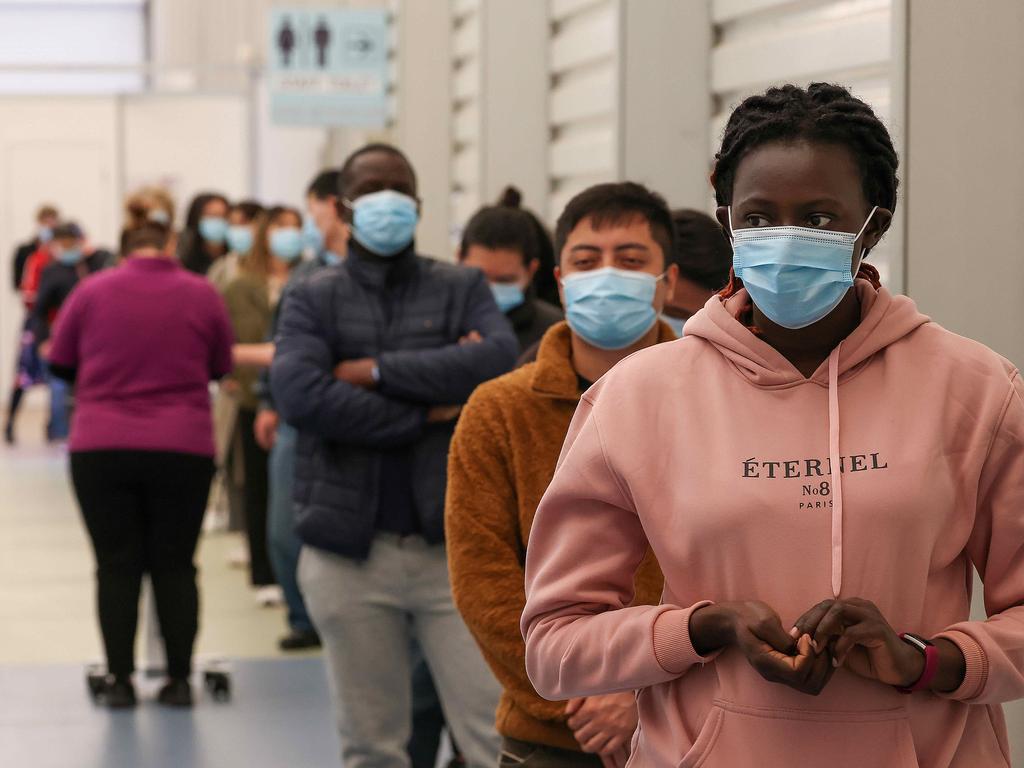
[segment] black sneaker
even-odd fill
[[[193,699],[191,686],[188,680],[171,678],[160,690],[158,696],[158,702],[163,705],[173,707],[187,708],[193,706]]]
[[[280,639],[278,644],[281,651],[295,651],[319,648],[321,647],[321,640],[317,632],[313,630],[292,630],[289,634]]]
[[[136,706],[137,701],[134,687],[130,678],[119,677],[110,675],[107,679],[99,700],[106,707],[112,709],[128,709]]]

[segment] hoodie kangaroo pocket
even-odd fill
[[[830,768],[864,768],[919,768],[906,709],[902,708],[876,711],[835,712],[769,709],[742,705],[722,700],[716,700],[693,746],[678,764],[678,768],[735,768],[795,765],[826,765]]]

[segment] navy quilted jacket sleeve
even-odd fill
[[[370,392],[336,379],[333,374],[334,362],[322,318],[331,316],[316,306],[316,298],[307,283],[300,283],[290,292],[281,312],[276,340],[276,348],[270,379],[274,402],[285,421],[302,431],[307,431],[338,444],[375,448],[396,447],[413,443],[421,437],[426,421],[427,408],[374,392]]]
[[[466,270],[462,274],[470,283],[464,295],[464,305],[460,308],[459,335],[464,336],[475,330],[484,338],[481,342],[449,345],[435,349],[388,351],[379,355],[380,390],[383,394],[433,405],[453,405],[465,403],[478,385],[512,370],[519,352],[518,342],[510,323],[497,306],[483,274],[475,270]]]

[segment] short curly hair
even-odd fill
[[[809,140],[845,146],[850,150],[861,172],[864,193],[868,203],[893,211],[896,206],[898,157],[887,129],[868,104],[852,95],[846,87],[826,83],[813,83],[805,89],[791,84],[768,89],[764,94],[748,97],[733,111],[726,126],[711,178],[719,206],[731,205],[735,173],[740,161],[751,149],[771,142]]]

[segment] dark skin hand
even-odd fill
[[[840,600],[826,600],[812,608],[795,623],[794,632],[811,634],[816,647],[832,646],[835,667],[843,667],[862,677],[890,685],[908,687],[914,684],[923,675],[925,659],[923,654],[901,639],[872,602],[858,598],[848,598]],[[966,670],[965,660],[959,648],[951,641],[940,639],[934,642],[939,653],[939,667],[930,687],[932,691],[947,692],[955,690],[962,684]]]
[[[872,208],[864,193],[860,171],[851,152],[840,145],[802,141],[769,143],[751,150],[737,165],[732,200],[732,228],[737,229],[756,226],[800,226],[840,232],[856,233],[861,229]],[[805,328],[794,330],[781,327],[771,321],[755,305],[754,324],[762,331],[762,339],[786,357],[808,379],[828,357],[832,350],[856,328],[861,318],[859,302],[855,291],[850,290],[836,309],[820,321]],[[879,208],[855,245],[851,271],[860,253],[875,247],[891,223],[892,212]],[[729,232],[729,214],[726,207],[719,207],[716,216],[723,227]]]
[[[770,606],[757,601],[712,604],[695,611],[690,618],[690,636],[695,649],[702,657],[718,649],[735,647],[742,652],[754,669],[766,680],[785,685],[810,695],[817,695],[824,689],[834,673],[834,666],[826,646],[821,654],[814,651],[810,634],[804,633],[795,638],[784,629],[778,615]]]

